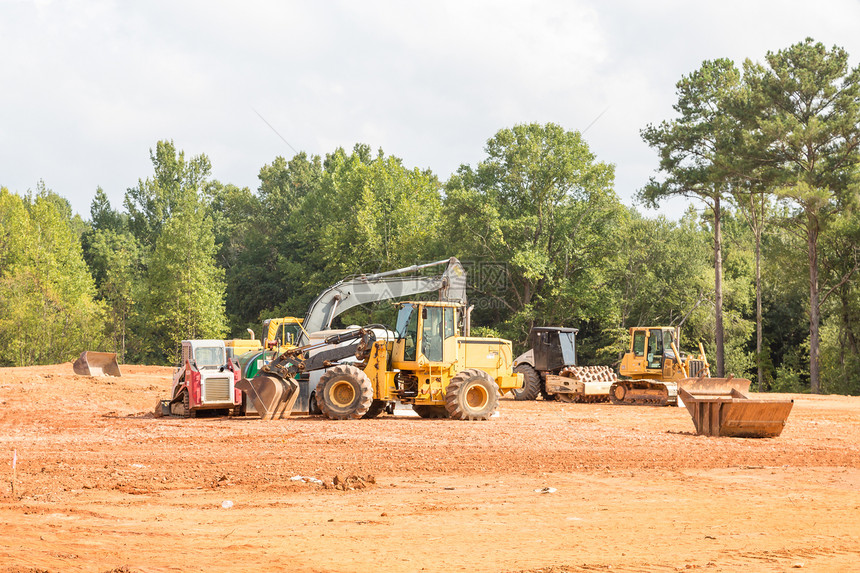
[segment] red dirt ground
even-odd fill
[[[154,419],[151,408],[170,386],[170,368],[125,365],[123,378],[96,378],[74,375],[69,364],[0,370],[0,573],[219,571],[392,571],[542,572],[603,571],[847,571],[860,569],[860,397],[799,396],[780,438],[755,440],[697,436],[686,409],[502,401],[499,417],[482,423],[383,415],[379,419],[338,422],[308,416],[267,423],[253,418]],[[329,481],[354,475],[364,478],[363,488],[342,490],[291,480],[296,475]],[[11,492],[13,448],[18,454],[16,490]]]

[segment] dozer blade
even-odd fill
[[[84,351],[73,364],[73,369],[76,374],[91,376],[122,376],[116,357],[116,353]]]
[[[712,391],[705,394],[693,394],[688,389],[680,388],[679,394],[692,418],[698,435],[763,438],[780,436],[793,405],[793,400],[778,400],[770,401],[750,399],[738,390],[733,388],[721,394],[717,394]]]
[[[236,387],[242,390],[253,403],[261,418],[265,420],[280,419],[289,416],[293,406],[299,395],[299,386],[295,380],[283,380],[276,376],[260,374],[249,380],[245,378],[236,383]]]

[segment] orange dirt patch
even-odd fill
[[[191,419],[153,418],[152,406],[169,391],[170,368],[122,365],[123,378],[93,378],[75,375],[69,363],[45,367],[0,369],[0,573],[207,571],[471,571],[561,573],[571,571],[785,571],[799,566],[814,571],[848,571],[860,564],[860,397],[799,396],[780,438],[759,440],[698,437],[684,408],[656,408],[502,400],[499,417],[483,423],[382,415],[379,419],[336,422],[310,416],[275,421],[223,418]],[[13,449],[18,453],[16,492],[11,491]]]

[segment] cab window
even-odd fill
[[[442,361],[443,333],[443,308],[437,307],[426,307],[422,310],[424,315],[422,333],[422,352],[429,361]]]
[[[224,351],[222,348],[214,347],[198,347],[195,352],[195,360],[198,368],[211,368],[218,367],[224,364]]]
[[[644,356],[645,352],[645,345],[646,333],[643,331],[635,331],[633,339],[633,349],[634,355],[639,356]]]
[[[444,309],[444,338],[446,339],[450,337],[455,336],[455,332],[456,326],[455,321],[454,308],[449,307]]]
[[[663,330],[663,347],[665,351],[670,351],[673,341],[673,336],[672,331],[668,330]]]
[[[404,361],[414,361],[416,358],[417,322],[417,313],[415,313],[413,305],[409,304],[403,304],[399,311],[396,324],[396,329],[398,336],[404,339]]]
[[[661,329],[652,329],[650,333],[648,345],[648,368],[660,368],[663,356],[663,342]]]

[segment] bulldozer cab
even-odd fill
[[[545,327],[536,327],[532,329],[532,346],[534,354],[534,368],[539,371],[554,372],[561,370],[564,366],[576,366],[576,355],[575,336],[579,329],[571,328]]]
[[[675,357],[672,348],[673,341],[678,348],[678,342],[675,338],[674,328],[669,327],[636,327],[631,329],[630,351],[623,358],[627,375],[642,373],[654,374],[668,378],[672,378],[674,370],[674,364],[679,361],[681,357]]]
[[[462,306],[457,304],[445,303],[404,302],[400,305],[395,328],[398,338],[395,342],[392,355],[392,361],[399,364],[397,368],[405,368],[407,363],[450,363],[456,359],[456,338],[460,332],[462,316]]]

